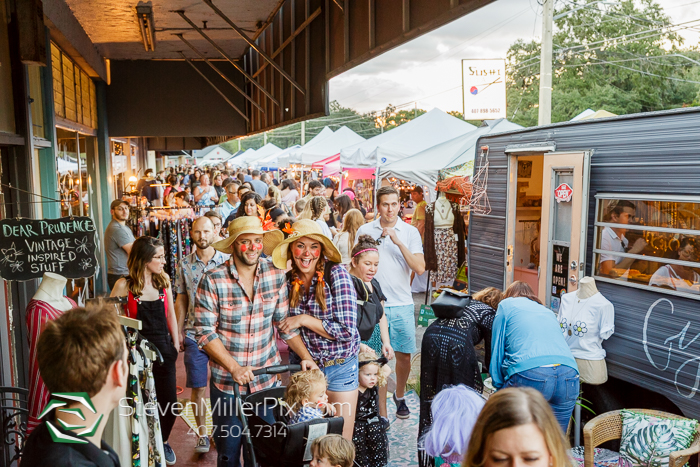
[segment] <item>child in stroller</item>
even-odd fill
[[[285,402],[289,410],[293,415],[289,422],[290,425],[311,420],[335,415],[335,408],[328,404],[328,397],[326,393],[327,387],[327,381],[324,374],[319,370],[308,370],[295,373],[291,378],[285,393]]]
[[[234,384],[234,392],[239,416],[241,420],[245,463],[246,467],[250,466],[273,467],[299,467],[308,466],[312,458],[311,445],[315,439],[327,434],[342,434],[343,426],[343,417],[338,417],[315,419],[290,425],[290,419],[287,408],[282,402],[286,391],[285,387],[273,387],[241,397],[238,385]],[[253,375],[292,373],[298,372],[302,369],[299,365],[280,365],[253,370]],[[265,407],[265,411],[271,411],[275,422],[270,423],[258,415],[254,407]]]

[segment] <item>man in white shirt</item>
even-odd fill
[[[391,344],[395,351],[396,361],[397,386],[394,395],[398,418],[409,418],[410,412],[404,400],[404,393],[410,370],[410,355],[416,351],[415,308],[411,292],[410,279],[412,271],[419,275],[425,271],[425,263],[420,233],[416,228],[402,221],[399,217],[399,192],[390,185],[377,190],[377,207],[380,217],[374,221],[364,225],[358,229],[357,236],[368,235],[380,242],[378,246],[380,261],[376,276],[387,299],[384,308],[389,326]]]
[[[622,253],[640,254],[648,244],[641,238],[637,239],[632,247],[628,251],[629,242],[625,236],[627,229],[619,227],[605,227],[601,233],[600,249],[606,251]],[[599,260],[599,275],[610,276],[617,272],[616,276],[622,276],[625,280],[629,269],[636,259],[619,256],[612,254],[601,254]],[[617,224],[629,224],[630,220],[634,218],[636,210],[635,205],[629,201],[621,200],[611,208],[606,217],[606,222]],[[620,270],[624,270],[624,274],[618,274]],[[616,268],[618,271],[612,271]]]

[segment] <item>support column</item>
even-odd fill
[[[96,184],[99,194],[101,208],[95,211],[96,222],[98,226],[97,218],[101,218],[101,224],[105,229],[111,220],[111,214],[109,208],[110,204],[113,199],[115,191],[113,184],[110,140],[107,128],[106,95],[106,83],[102,81],[95,81],[98,124],[97,133],[97,158],[96,171],[99,177]],[[106,266],[96,280],[95,286],[97,293],[108,291]],[[106,254],[103,241],[104,237],[104,229],[98,231],[102,248],[100,252],[100,262],[103,266],[107,264]]]

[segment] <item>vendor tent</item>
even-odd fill
[[[435,189],[438,179],[441,170],[464,165],[475,159],[477,139],[482,135],[519,129],[523,127],[504,119],[486,121],[485,125],[474,130],[424,150],[410,157],[387,164],[379,167],[379,179],[393,177],[413,183],[428,186],[431,190]],[[472,175],[470,171],[465,175]]]
[[[321,141],[333,135],[333,132],[330,128],[326,126],[313,138],[298,150],[302,150],[307,147],[312,147]],[[290,167],[291,164],[290,159],[295,153],[294,151],[288,154],[280,156],[278,159],[278,167],[282,168],[285,167]]]
[[[302,146],[298,145],[294,145],[281,151],[262,158],[255,161],[255,165],[262,170],[276,170],[279,166],[279,158],[284,157],[298,150]]]
[[[303,147],[290,157],[290,164],[299,164],[309,166],[316,162],[326,159],[340,153],[341,149],[358,144],[365,141],[365,139],[346,126],[343,126],[328,137],[318,141],[313,144],[309,143]]]
[[[233,166],[242,167],[245,165],[244,160],[249,157],[255,154],[256,150],[249,148],[243,152],[227,160],[227,163]]]
[[[341,150],[340,166],[344,168],[367,168],[376,167],[408,157],[438,144],[474,130],[474,126],[464,121],[450,115],[436,108],[402,125],[353,146],[347,147]]]
[[[253,165],[255,161],[269,156],[277,153],[281,151],[281,149],[272,143],[269,143],[249,154],[247,150],[244,154],[243,154],[234,160],[233,164],[242,167],[249,167]]]

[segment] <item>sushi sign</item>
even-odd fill
[[[481,120],[506,118],[506,76],[504,59],[464,59],[462,63],[463,95],[464,116],[465,120]]]

